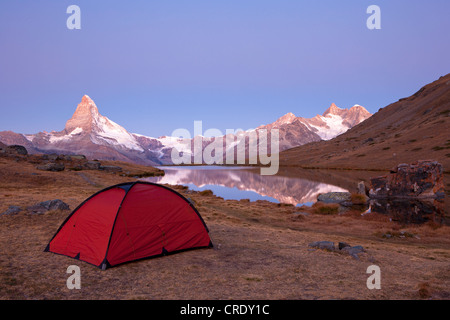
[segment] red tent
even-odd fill
[[[212,243],[208,234],[208,229],[196,208],[185,197],[173,190],[164,186],[152,183],[138,181],[130,183],[124,183],[109,187],[91,196],[73,211],[60,227],[45,249],[46,251],[64,255],[90,263],[103,269],[131,261],[163,255],[196,248],[212,247]]]

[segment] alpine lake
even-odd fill
[[[214,166],[162,166],[157,168],[165,171],[165,176],[148,177],[141,180],[155,183],[171,185],[182,185],[194,191],[212,190],[213,194],[226,200],[241,200],[258,201],[262,200],[277,203],[290,204],[297,207],[312,206],[316,201],[319,194],[331,192],[344,192],[357,193],[357,183],[363,180],[368,187],[370,183],[370,178],[387,174],[387,172],[377,171],[306,169],[291,167],[281,167],[276,175],[261,175],[259,168],[249,167]],[[393,223],[405,224],[421,224],[431,220],[439,224],[450,225],[448,195],[442,200],[378,200],[371,199],[362,210],[361,214],[381,213],[388,216]]]

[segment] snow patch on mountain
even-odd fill
[[[94,131],[95,135],[91,134],[92,142],[99,144],[104,144],[104,142],[129,149],[143,152],[144,150],[133,136],[128,131],[118,124],[99,114],[98,117],[94,117],[94,124],[95,122]]]
[[[329,140],[347,131],[349,127],[343,124],[343,118],[337,115],[331,114],[326,115],[328,116],[318,116],[325,124],[325,126],[321,126],[310,124],[309,125],[314,128],[317,129],[316,133],[324,140]]]
[[[36,135],[37,134],[23,134],[23,135],[28,141],[32,142],[34,138]]]
[[[79,127],[78,127],[73,130],[73,131],[66,135],[62,136],[57,136],[51,133],[48,134],[48,138],[50,143],[54,143],[65,140],[69,140],[75,135],[79,134],[83,132],[83,129]]]

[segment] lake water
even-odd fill
[[[157,183],[172,185],[182,185],[196,191],[211,190],[214,194],[227,200],[236,200],[249,199],[250,201],[265,200],[277,203],[287,203],[295,206],[308,205],[315,203],[319,194],[329,192],[347,192],[355,193],[357,189],[357,182],[364,181],[368,187],[371,177],[383,175],[388,172],[331,170],[307,170],[299,168],[281,168],[276,176],[262,176],[259,169],[244,167],[205,166],[165,166],[159,168],[165,171],[164,176],[146,178],[141,180]],[[427,202],[417,201],[373,201],[368,208],[368,212],[376,212],[389,215],[393,220],[407,224],[411,223],[418,224],[423,223],[431,219],[439,223],[449,224],[449,217],[445,210],[447,203],[432,200]]]
[[[211,190],[214,194],[227,200],[231,199],[236,200],[249,199],[250,201],[265,200],[277,203],[286,203],[294,205],[310,205],[315,202],[318,194],[335,191],[336,192],[344,192],[349,190],[335,185],[311,180],[299,177],[291,177],[275,175],[271,176],[263,176],[259,174],[259,170],[251,170],[246,167],[192,166],[188,167],[158,167],[165,171],[165,175],[160,177],[155,177],[145,178],[146,181],[172,185],[182,185],[196,191]]]

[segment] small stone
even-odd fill
[[[54,199],[56,200],[50,200],[38,203],[34,205],[27,208],[28,213],[33,214],[44,214],[49,211],[56,210],[68,210],[70,209],[69,205],[58,199]]]

